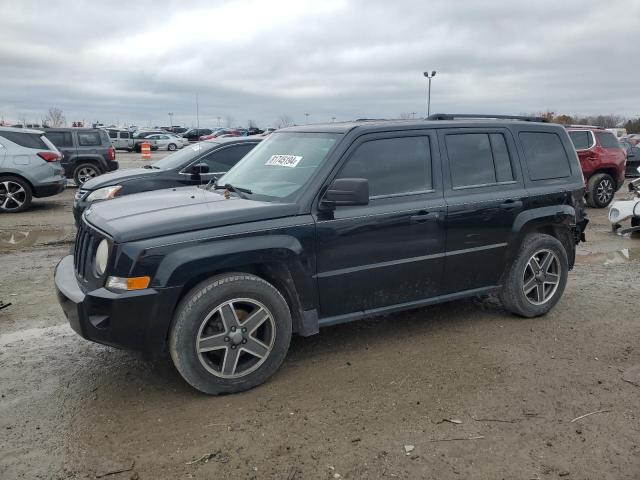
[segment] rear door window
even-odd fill
[[[612,133],[608,132],[594,132],[600,144],[604,148],[621,148],[620,144],[616,138]]]
[[[446,134],[445,139],[451,173],[452,187],[457,188],[492,185],[514,181],[514,176],[509,153],[504,136],[500,133],[465,133],[461,134]]]
[[[582,150],[590,148],[592,143],[591,138],[590,132],[585,130],[586,131],[568,131],[569,135],[577,151],[578,150]]]
[[[81,146],[100,146],[102,143],[99,132],[78,132],[78,144]]]
[[[48,147],[41,137],[41,134],[17,132],[0,131],[0,137],[3,137],[12,142],[18,145],[26,148],[39,149],[48,149]]]
[[[531,180],[543,180],[569,177],[571,174],[569,160],[562,143],[558,135],[554,133],[544,132],[522,132],[518,135],[524,149],[526,162]]]

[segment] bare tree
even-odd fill
[[[293,122],[292,118],[285,114],[283,114],[275,120],[275,127],[278,129],[287,127],[295,125],[293,123]]]
[[[53,128],[62,127],[66,125],[66,119],[64,115],[62,110],[56,107],[50,107],[45,118],[47,125]]]

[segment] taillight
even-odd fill
[[[48,151],[44,151],[46,152],[39,152],[37,155],[47,162],[56,162],[61,160],[61,155],[57,153]]]
[[[108,160],[112,161],[116,159],[116,157],[115,148],[112,146],[110,146],[108,150],[107,155]]]

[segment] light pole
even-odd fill
[[[436,76],[436,71],[432,71],[430,75],[429,72],[424,72],[424,76],[428,79],[428,115],[426,116],[430,116],[430,106],[431,88],[431,84],[432,78]]]
[[[168,114],[170,122],[170,128],[173,127],[173,115],[175,115],[171,112],[168,113]]]
[[[310,114],[311,113],[304,113],[304,114],[306,118],[306,124],[310,123],[308,122]]]

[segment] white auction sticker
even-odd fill
[[[267,161],[264,165],[289,167],[291,168],[296,167],[298,163],[302,160],[303,156],[287,155],[272,155]]]

